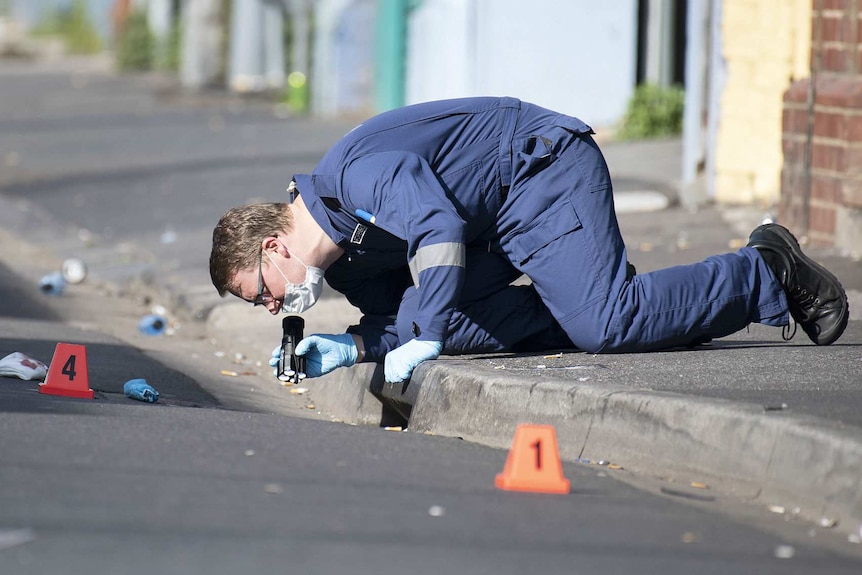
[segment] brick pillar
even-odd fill
[[[782,144],[784,156],[779,211],[779,219],[798,234],[806,234],[812,243],[859,251],[862,244],[862,55],[861,0],[813,0],[812,27],[812,58],[815,79],[813,107],[809,105],[810,77],[792,83],[784,95]],[[809,142],[809,121],[813,122],[812,136]]]

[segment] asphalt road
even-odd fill
[[[669,501],[644,494],[590,470],[570,466],[565,470],[575,486],[570,496],[516,495],[495,491],[491,478],[502,468],[503,454],[462,442],[289,418],[220,411],[75,403],[33,396],[15,401],[15,413],[3,413],[3,436],[25,435],[4,450],[1,535],[0,566],[3,573],[335,573],[442,573],[602,572],[609,573],[761,573],[858,572],[858,563],[794,545],[793,557],[785,561],[774,557],[781,540]],[[16,536],[30,541],[16,545],[1,543]]]
[[[223,402],[198,385],[221,365],[206,357],[208,346],[191,342],[203,371],[197,380],[166,366],[177,359],[157,363],[162,345],[181,351],[188,342],[165,338],[120,339],[79,318],[101,312],[112,319],[121,335],[134,325],[129,302],[80,290],[67,298],[43,298],[27,282],[0,265],[0,355],[17,350],[47,361],[57,341],[86,345],[89,384],[98,391],[93,401],[38,394],[38,383],[0,377],[0,574],[115,574],[356,573],[562,573],[680,574],[693,572],[754,574],[857,573],[862,556],[836,532],[804,521],[789,512],[780,516],[736,498],[673,481],[648,481],[607,465],[565,463],[562,468],[572,487],[568,495],[509,493],[494,488],[494,476],[502,471],[508,453],[451,438],[349,425],[325,420],[301,399],[293,417],[287,404],[267,414],[279,397],[266,396],[256,410],[245,409],[240,402]],[[129,377],[145,377],[163,393],[157,404],[136,403],[122,396],[122,384]],[[254,386],[273,385],[266,368],[242,381]],[[221,378],[229,387],[242,387],[233,378]]]
[[[251,362],[248,379],[211,381],[227,359],[213,359],[211,343],[189,323],[172,339],[146,340],[133,331],[145,288],[168,289],[192,309],[204,309],[213,298],[206,273],[210,227],[226,207],[257,198],[279,199],[292,172],[305,170],[348,125],[281,118],[265,106],[220,100],[190,101],[175,94],[154,95],[152,79],[132,81],[87,73],[36,73],[31,69],[11,71],[0,64],[0,225],[17,243],[5,243],[3,256],[22,278],[0,265],[1,352],[28,351],[46,360],[57,340],[86,342],[97,400],[73,400],[37,394],[36,383],[0,378],[0,573],[376,573],[692,573],[859,573],[858,547],[817,526],[683,484],[649,481],[598,465],[564,464],[573,491],[563,496],[506,493],[493,488],[493,477],[502,470],[507,453],[455,439],[326,422],[300,398],[281,398],[264,368]],[[32,281],[66,255],[85,255],[92,268],[91,284],[50,302],[34,291]],[[123,380],[144,375],[157,383],[165,398],[154,406],[130,401],[121,395]],[[108,281],[127,286],[115,293],[106,287]]]
[[[2,446],[0,450],[0,572],[11,575],[37,573],[196,574],[283,573],[546,573],[729,574],[859,573],[859,561],[818,547],[825,532],[777,517],[747,518],[769,531],[755,529],[717,512],[718,501],[703,501],[700,508],[631,487],[613,477],[626,472],[593,465],[566,464],[563,471],[573,486],[569,495],[516,494],[494,489],[493,478],[503,467],[506,453],[454,439],[218,408],[139,404],[108,395],[94,402],[38,395],[33,384],[4,382],[0,392]],[[674,489],[691,497],[711,498],[683,485]]]

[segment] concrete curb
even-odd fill
[[[384,384],[379,366],[364,364],[336,371],[321,379],[313,392],[318,405],[344,421],[377,425],[386,412],[374,396],[409,414],[410,431],[452,436],[507,450],[518,422],[551,424],[556,428],[562,459],[570,461],[580,458],[608,460],[634,472],[673,481],[708,481],[712,490],[786,508],[789,512],[814,521],[826,518],[838,520],[841,529],[854,534],[862,518],[862,430],[829,423],[821,419],[778,411],[765,411],[761,406],[740,402],[567,381],[544,380],[529,385],[522,378],[455,359],[430,362],[418,367],[408,385]]]

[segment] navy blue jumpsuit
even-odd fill
[[[368,359],[381,361],[386,352],[414,336],[421,340],[444,341],[444,353],[506,349],[533,337],[549,347],[575,347],[591,352],[622,352],[656,350],[727,335],[755,322],[778,326],[788,323],[788,306],[783,290],[754,248],[711,257],[702,262],[638,275],[629,274],[626,253],[614,210],[611,180],[605,160],[591,136],[591,128],[578,119],[512,98],[483,97],[424,103],[383,113],[352,129],[324,157],[311,174],[293,176],[312,217],[346,253],[326,271],[327,282],[364,313],[362,322],[348,331],[364,336]],[[530,278],[532,286],[508,286],[521,272]]]

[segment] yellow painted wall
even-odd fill
[[[811,0],[723,0],[722,31],[722,45],[726,68],[725,87],[721,97],[716,146],[715,200],[722,203],[754,203],[769,205],[778,202],[782,161],[782,98],[791,81],[809,76],[809,61],[811,30]]]

